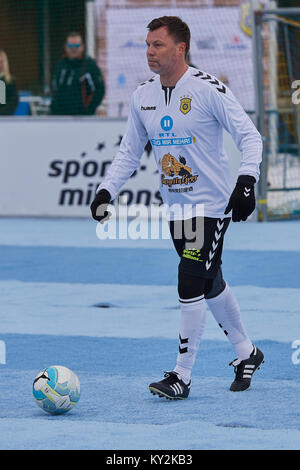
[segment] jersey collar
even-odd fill
[[[179,88],[190,76],[191,72],[191,68],[189,66],[187,70],[178,81],[176,84],[175,88]]]
[[[164,87],[161,82],[160,79],[159,75],[158,78],[158,83],[159,85],[162,89],[169,88],[167,89],[172,88],[172,90],[177,89],[190,77],[191,73],[191,68],[190,66],[187,70],[177,82],[175,86],[176,87]]]

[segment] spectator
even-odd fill
[[[0,104],[0,115],[13,115],[18,105],[19,100],[17,88],[15,80],[11,75],[7,55],[4,50],[0,50],[0,80],[4,82],[6,86],[6,104]]]
[[[81,34],[76,32],[73,32],[67,35],[65,46],[65,55],[57,64],[53,80],[53,98],[51,108],[51,114],[56,115],[93,115],[100,104],[103,98],[105,91],[105,86],[101,72],[95,61],[85,54],[85,48]]]

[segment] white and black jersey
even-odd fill
[[[170,207],[176,204],[179,208],[186,204],[190,205],[191,209],[189,213],[185,212],[184,218],[200,215],[216,218],[222,218],[233,188],[228,157],[223,148],[223,127],[230,133],[242,155],[238,175],[251,175],[258,181],[262,150],[262,139],[254,125],[232,93],[224,84],[214,77],[190,66],[174,87],[163,87],[158,74],[138,87],[132,95],[127,127],[118,152],[113,161],[105,178],[98,189],[106,188],[114,200],[123,185],[138,167],[147,141],[151,142],[159,173],[160,192],[165,204]],[[182,210],[174,210],[168,216],[170,220],[182,219]],[[204,204],[204,213],[197,211],[197,204]]]

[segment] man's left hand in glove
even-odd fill
[[[256,182],[255,178],[253,176],[243,175],[239,175],[236,185],[232,193],[228,204],[226,208],[224,213],[227,214],[232,210],[232,221],[234,222],[245,221],[255,209],[255,197],[254,186]]]

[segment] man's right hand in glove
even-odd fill
[[[101,189],[96,195],[93,201],[90,206],[92,217],[97,221],[103,224],[104,222],[110,218],[111,214],[111,213],[106,210],[109,203],[111,199],[111,195],[110,194],[107,190],[103,189]]]

